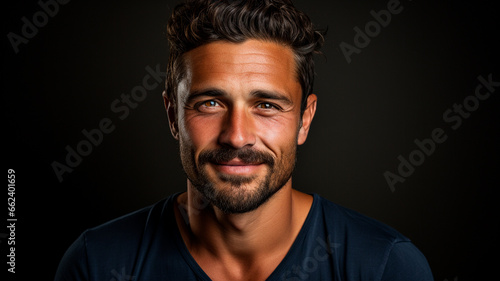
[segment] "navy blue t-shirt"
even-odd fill
[[[303,226],[287,254],[267,280],[336,280],[363,281],[367,280],[380,281],[424,281],[433,280],[432,273],[424,256],[407,238],[389,226],[331,202],[313,193],[313,204]],[[176,222],[173,208],[177,193],[149,207],[145,208],[85,231],[68,249],[61,261],[56,276],[55,281],[124,281],[128,280],[143,281],[171,280],[178,281],[211,280],[192,257],[182,239]]]

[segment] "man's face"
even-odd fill
[[[179,83],[176,116],[170,106],[169,115],[173,134],[179,140],[182,164],[190,182],[203,195],[214,205],[226,213],[242,213],[254,210],[286,184],[291,184],[291,175],[295,165],[296,145],[305,142],[311,117],[305,126],[300,126],[301,87],[296,76],[296,67],[292,50],[287,47],[274,43],[255,40],[249,40],[239,44],[219,41],[201,46],[185,54],[186,77]],[[308,100],[314,100],[315,109],[315,97],[313,94]]]

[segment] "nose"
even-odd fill
[[[239,149],[248,146],[254,146],[256,139],[253,121],[251,115],[245,108],[241,108],[233,107],[227,113],[225,117],[223,126],[218,139],[220,145],[227,146],[235,149]]]

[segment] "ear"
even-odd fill
[[[177,141],[178,139],[178,129],[177,118],[176,114],[175,105],[168,97],[165,91],[164,90],[162,94],[164,102],[164,103],[168,118],[169,124],[170,129],[173,136]]]
[[[305,110],[302,116],[302,125],[299,130],[298,137],[298,145],[302,145],[306,141],[311,124],[316,111],[317,99],[316,95],[314,94],[310,94],[307,99],[307,105]]]

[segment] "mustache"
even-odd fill
[[[250,148],[235,149],[224,147],[215,149],[211,150],[208,150],[201,152],[198,158],[200,167],[201,166],[207,163],[216,163],[227,162],[236,158],[237,158],[246,164],[253,164],[257,163],[262,164],[267,164],[272,168],[275,162],[274,158],[270,154]]]

